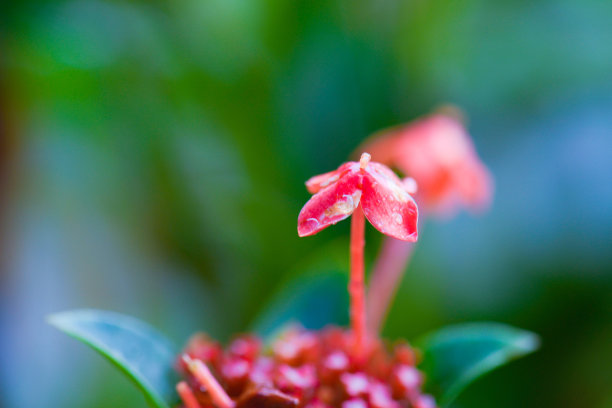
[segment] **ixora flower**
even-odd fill
[[[450,327],[424,337],[419,352],[403,340],[392,342],[382,340],[377,333],[366,330],[363,247],[366,217],[380,232],[409,242],[417,239],[417,207],[409,192],[411,183],[402,182],[393,172],[382,164],[371,162],[369,154],[363,154],[360,161],[343,164],[335,171],[310,179],[306,185],[313,194],[298,216],[298,233],[302,236],[312,235],[333,224],[352,215],[350,247],[351,263],[348,289],[350,297],[350,329],[330,324],[317,330],[308,330],[301,326],[282,324],[275,336],[267,338],[252,334],[238,335],[225,347],[205,334],[195,334],[181,352],[177,352],[167,339],[145,323],[116,313],[92,310],[80,310],[61,313],[49,317],[50,323],[87,344],[116,364],[138,385],[152,406],[159,408],[428,408],[447,405],[471,381],[498,366],[537,348],[537,337],[529,332],[498,324],[475,324]],[[321,306],[321,290],[311,291],[303,285],[293,299],[313,301]],[[305,316],[292,316],[299,322]]]
[[[462,122],[462,115],[455,107],[446,107],[438,112],[414,122],[377,132],[358,148],[368,150],[376,160],[398,169],[406,175],[414,179],[418,187],[415,197],[424,215],[449,216],[462,207],[475,211],[479,211],[489,206],[492,195],[492,179],[489,172],[478,156],[471,139]],[[412,245],[391,238],[386,239],[374,269],[369,285],[368,297],[369,325],[371,330],[378,331],[382,326],[412,251]]]
[[[382,233],[401,240],[413,242],[417,240],[417,220],[418,214],[417,205],[409,194],[407,186],[386,166],[370,161],[371,155],[363,152],[359,162],[349,162],[340,166],[337,170],[311,178],[306,182],[307,190],[315,194],[298,215],[298,234],[303,237],[314,234],[325,228],[342,220],[353,214],[353,220],[363,218],[362,212],[369,221]]]

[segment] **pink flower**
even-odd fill
[[[348,162],[341,165],[337,170],[313,177],[306,182],[307,189],[314,194],[302,209],[298,217],[298,234],[303,237],[315,234],[327,227],[347,218],[360,206],[371,224],[382,233],[404,241],[416,241],[418,212],[416,204],[403,183],[389,168],[379,163],[370,162],[370,154],[364,153],[359,162]]]
[[[359,148],[369,151],[375,160],[398,169],[406,175],[415,179],[418,185],[417,201],[429,211],[441,213],[452,211],[464,206],[470,209],[478,210],[488,206],[491,200],[492,190],[492,179],[488,170],[478,157],[470,137],[461,121],[454,114],[438,113],[408,124],[379,132]]]

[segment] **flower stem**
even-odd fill
[[[365,297],[364,270],[364,249],[365,241],[364,237],[365,229],[365,217],[360,204],[353,212],[351,220],[350,264],[350,277],[348,289],[350,298],[350,318],[351,326],[355,340],[354,351],[355,355],[359,358],[363,357],[367,333],[366,320]]]
[[[412,252],[413,244],[390,237],[386,237],[383,243],[381,253],[375,265],[370,279],[367,297],[368,316],[367,314],[369,332],[376,335],[380,332],[386,318],[391,303],[394,297]]]
[[[185,381],[182,381],[177,384],[176,389],[185,407],[186,408],[201,408],[192,390]]]
[[[201,384],[205,386],[208,393],[214,404],[219,408],[234,408],[235,404],[218,382],[204,363],[197,359],[193,359],[186,354],[183,355],[183,359],[187,365],[190,372]]]

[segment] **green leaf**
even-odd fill
[[[172,346],[166,338],[148,325],[134,318],[112,312],[96,310],[76,310],[59,313],[49,316],[48,322],[62,331],[91,347],[109,360],[114,364],[136,383],[152,406],[159,408],[168,408],[176,403],[177,399],[175,392],[176,376],[173,367],[176,355]]]
[[[446,406],[451,403],[464,388],[480,376],[517,358],[535,351],[539,345],[538,336],[533,333],[502,324],[490,323],[471,323],[444,328],[427,336],[421,341],[417,343],[420,347],[424,354],[423,361],[421,368],[426,374],[428,391],[434,395],[441,407]]]
[[[312,275],[302,276],[293,280],[286,284],[264,309],[264,311],[255,322],[253,326],[254,331],[265,338],[271,336],[283,327],[293,322],[298,322],[308,329],[314,330],[319,329],[328,324],[335,324],[344,325],[348,320],[348,296],[346,288],[347,282],[346,274],[335,271],[325,271]]]

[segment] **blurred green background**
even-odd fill
[[[83,307],[116,310],[153,323],[180,345],[196,330],[206,330],[222,340],[247,328],[273,295],[294,276],[348,265],[348,222],[306,240],[296,237],[296,216],[308,197],[302,182],[312,175],[336,168],[370,132],[424,115],[441,103],[452,102],[465,109],[477,148],[497,180],[493,209],[479,218],[464,214],[451,220],[429,221],[422,226],[419,245],[385,329],[386,336],[413,338],[449,323],[479,320],[501,321],[540,333],[542,350],[477,382],[455,402],[455,407],[612,407],[612,2],[605,0],[478,0],[342,1],[232,0],[118,1],[82,0],[59,2],[28,0],[0,5],[0,221],[0,407],[145,407],[145,401],[130,383],[97,355],[43,323],[48,313]],[[367,263],[373,262],[381,237],[369,227]]]

